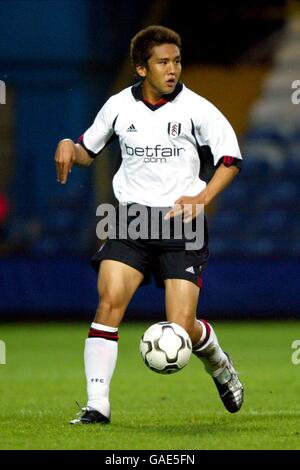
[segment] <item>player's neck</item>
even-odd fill
[[[153,105],[157,104],[159,102],[163,99],[163,95],[153,88],[148,85],[147,83],[143,83],[142,88],[142,92],[143,100]]]

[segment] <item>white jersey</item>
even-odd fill
[[[141,84],[130,87],[111,97],[104,105],[97,115],[93,124],[83,135],[81,143],[93,158],[115,137],[119,138],[122,158],[122,164],[113,179],[113,188],[116,197],[121,204],[136,203],[154,207],[172,206],[180,196],[195,196],[206,187],[205,174],[208,167],[215,167],[223,156],[228,156],[241,159],[237,138],[229,122],[215,106],[178,82],[174,93],[167,95],[156,105],[152,105],[142,100]]]

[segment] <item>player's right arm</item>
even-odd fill
[[[83,146],[79,144],[75,144],[71,139],[62,139],[58,144],[55,155],[55,160],[57,175],[57,181],[63,184],[67,182],[68,175],[71,171],[74,164],[80,166],[90,166],[93,160]]]
[[[109,143],[112,139],[114,135],[114,127],[118,114],[116,110],[114,97],[111,97],[100,110],[91,126],[81,135],[76,144],[70,139],[64,139],[60,141],[57,147],[55,155],[55,161],[57,173],[57,178],[58,182],[65,184],[73,165],[84,166],[90,166],[93,161]]]

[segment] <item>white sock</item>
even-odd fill
[[[226,355],[221,348],[214,330],[210,324],[206,322],[207,327],[203,321],[198,320],[202,327],[203,332],[199,341],[196,345],[193,346],[193,352],[203,363],[207,372],[214,377],[217,377],[224,369],[228,365],[228,360]],[[209,335],[207,338],[208,332],[209,329]]]
[[[116,365],[118,350],[118,343],[116,340],[106,339],[105,334],[108,336],[113,334],[114,332],[116,337],[118,329],[95,323],[92,323],[91,327],[94,331],[97,330],[98,337],[91,337],[87,338],[85,344],[84,357],[85,369],[87,384],[88,401],[87,406],[95,409],[102,413],[105,417],[110,417],[109,389],[112,376]],[[99,337],[101,336],[103,331],[103,337]]]

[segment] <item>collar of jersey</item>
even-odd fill
[[[158,109],[167,103],[174,100],[178,94],[182,91],[183,86],[179,81],[176,85],[175,89],[172,93],[164,95],[162,97],[156,104],[152,104],[146,100],[143,99],[142,92],[142,81],[138,81],[135,85],[132,86],[131,90],[134,97],[137,101],[142,101],[147,107],[153,111],[157,110]]]

